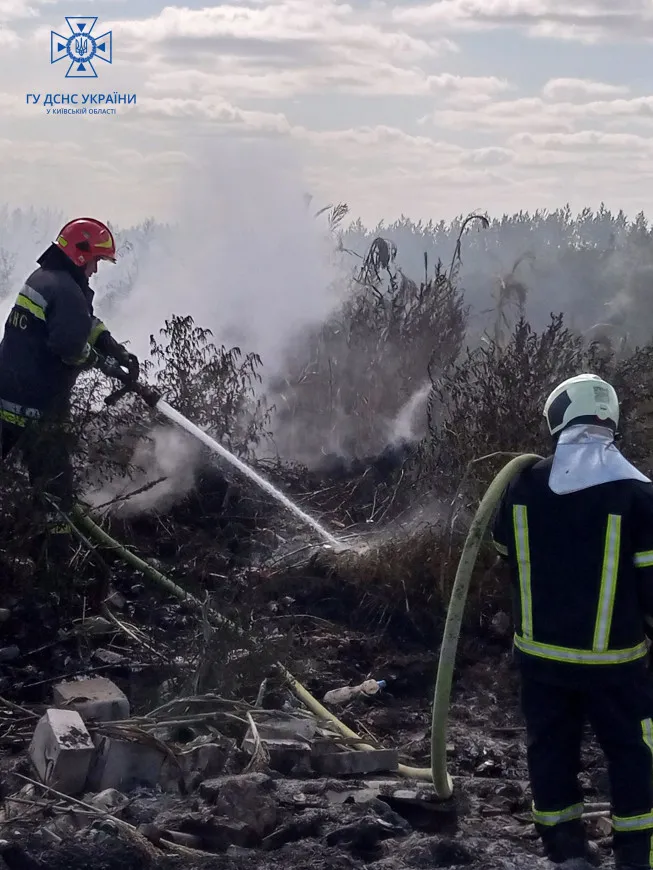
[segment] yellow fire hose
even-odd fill
[[[440,650],[432,710],[431,751],[431,767],[419,768],[400,764],[397,772],[408,778],[432,783],[437,797],[442,800],[448,800],[453,795],[453,781],[447,769],[446,746],[448,716],[455,659],[467,595],[474,567],[487,527],[505,489],[516,474],[543,458],[534,454],[524,454],[511,459],[496,476],[488,488],[476,512],[466,538],[455,576]],[[74,519],[102,544],[115,550],[131,564],[181,599],[200,604],[181,588],[122,546],[97,526],[80,507],[74,511]],[[279,662],[278,667],[300,701],[319,718],[326,720],[344,737],[352,741],[356,749],[371,750],[377,748],[366,743],[310,694],[304,686]]]
[[[455,659],[467,595],[474,567],[487,527],[505,489],[515,474],[543,458],[533,454],[524,454],[510,460],[493,480],[480,503],[468,532],[456,573],[448,609],[439,658],[432,711],[431,752],[431,766],[426,768],[412,767],[400,764],[397,771],[404,777],[431,782],[438,798],[444,800],[449,799],[453,793],[453,781],[447,770],[446,745],[448,717]],[[326,719],[343,736],[355,742],[355,746],[360,749],[375,749],[371,745],[364,743],[358,735],[341,722],[309,693],[286,669],[282,668],[283,673],[297,696],[316,716]]]

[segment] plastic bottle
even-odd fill
[[[330,704],[341,704],[346,703],[357,696],[364,695],[370,696],[375,694],[386,686],[386,681],[382,680],[378,681],[373,679],[369,679],[358,685],[350,687],[344,687],[332,690],[328,692],[324,695],[323,702]]]

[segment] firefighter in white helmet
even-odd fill
[[[581,766],[581,746],[585,722],[590,724],[607,759],[611,790],[614,852],[617,870],[642,870],[653,867],[653,693],[648,676],[646,636],[651,633],[653,609],[653,484],[622,456],[615,443],[619,420],[619,400],[613,387],[595,374],[583,374],[564,381],[548,397],[543,411],[555,445],[554,454],[518,474],[508,487],[499,506],[493,532],[497,552],[508,562],[514,592],[515,652],[521,672],[522,708],[527,728],[527,754],[533,802],[533,818],[548,857],[556,863],[578,858],[582,864],[590,859],[583,822],[583,795],[577,779]]]

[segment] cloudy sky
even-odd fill
[[[601,203],[631,213],[648,208],[653,195],[653,5],[647,0],[404,0],[395,4],[374,0],[236,0],[212,5],[163,6],[156,0],[74,0],[0,0],[0,200],[13,205],[37,205],[102,215],[124,224],[150,216],[173,217],[185,190],[219,189],[235,176],[255,184],[276,183],[286,173],[320,202],[344,201],[367,222],[406,214],[412,218],[448,218],[478,207],[496,213],[570,204],[576,209]],[[98,80],[65,79],[66,62],[50,64],[50,30],[66,33],[65,15],[99,15],[94,34],[113,31],[113,65],[97,62]],[[26,106],[26,93],[84,93],[95,92],[137,93],[137,105],[106,117],[47,115],[42,106]]]

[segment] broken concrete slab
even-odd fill
[[[308,775],[312,772],[311,761],[311,745],[297,740],[283,739],[261,739],[261,744],[268,756],[268,764],[271,769],[287,775],[292,774],[298,775],[303,773]],[[252,737],[244,740],[242,746],[243,750],[254,756],[256,743]]]
[[[298,773],[310,774],[311,741],[317,731],[317,721],[312,717],[302,717],[282,714],[278,710],[263,716],[257,716],[256,728],[258,739],[268,755],[270,768],[285,774]],[[257,740],[251,727],[243,738],[242,749],[252,756],[256,752]]]
[[[59,683],[53,687],[53,695],[55,706],[59,708],[76,710],[84,719],[102,722],[108,722],[128,719],[130,715],[130,704],[125,694],[108,678],[98,677]]]
[[[328,776],[342,776],[361,775],[394,771],[398,769],[399,759],[397,750],[389,749],[381,750],[351,750],[330,752],[314,754],[311,759],[312,769],[317,773]]]
[[[99,735],[95,740],[96,753],[88,777],[88,785],[91,790],[99,792],[109,789],[115,789],[126,792],[138,786],[154,787],[159,784],[163,765],[167,756],[160,748],[149,744]]]
[[[65,794],[76,795],[83,791],[94,754],[94,745],[90,735],[79,713],[73,710],[49,709],[39,721],[34,732],[29,749],[29,756],[35,769],[43,783]]]

